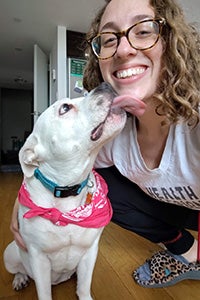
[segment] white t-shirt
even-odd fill
[[[195,128],[191,128],[186,124],[181,124],[171,125],[165,147],[159,167],[152,170],[147,167],[142,157],[139,146],[137,142],[137,134],[134,117],[129,117],[125,127],[121,133],[112,141],[105,145],[100,152],[95,163],[95,168],[103,168],[115,165],[119,172],[130,180],[138,185],[145,193],[158,200],[183,206],[198,210],[200,209],[200,123]]]

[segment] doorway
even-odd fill
[[[27,90],[13,89],[1,88],[1,109],[0,113],[1,127],[0,126],[1,139],[0,144],[1,148],[0,167],[0,171],[4,171],[6,172],[13,171],[17,171],[21,168],[19,166],[18,153],[25,140],[32,130],[33,124],[33,118],[31,114],[33,110],[33,90]]]

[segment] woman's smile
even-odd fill
[[[146,69],[145,67],[133,67],[135,68],[131,68],[117,71],[115,74],[115,75],[118,79],[122,79],[129,78],[134,76],[139,75],[144,73]]]

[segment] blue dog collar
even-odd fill
[[[55,183],[44,176],[38,168],[36,170],[35,168],[34,174],[35,178],[37,178],[43,185],[45,187],[53,193],[55,197],[60,198],[64,198],[70,196],[75,196],[81,193],[82,189],[87,185],[89,177],[89,174],[88,177],[80,184],[79,184],[72,186],[59,186]]]

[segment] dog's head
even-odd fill
[[[92,91],[84,98],[68,99],[68,98],[57,101],[45,110],[38,119],[31,134],[26,141],[24,145],[20,150],[19,157],[23,172],[28,177],[32,177],[35,167],[48,165],[49,168],[55,168],[65,172],[68,170],[80,170],[81,173],[87,168],[92,166],[99,150],[105,143],[116,136],[123,129],[126,119],[126,114],[121,108],[112,108],[112,101],[117,95],[110,85],[106,83],[103,83]]]

